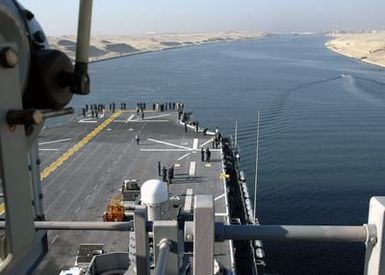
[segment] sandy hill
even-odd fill
[[[381,66],[385,66],[385,32],[381,31],[374,32],[350,33],[344,33],[336,34],[332,35],[333,39],[327,42],[326,45],[328,48],[338,53],[351,57],[356,58],[369,63],[374,64]]]
[[[114,36],[95,36],[91,38],[90,57],[90,61],[97,61],[151,51],[156,51],[178,47],[204,44],[209,43],[247,39],[252,39],[261,37],[265,34],[260,33],[240,32],[225,32],[221,33],[206,33],[184,34],[156,34],[136,35]],[[76,36],[63,36],[61,37],[48,37],[49,41],[51,47],[63,51],[69,55],[72,60],[74,61],[76,45]]]

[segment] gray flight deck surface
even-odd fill
[[[110,113],[106,112],[106,116],[98,119],[93,118],[79,119],[54,128],[43,129],[39,139],[39,149],[43,182],[45,216],[47,220],[68,221],[102,221],[102,216],[112,196],[120,194],[120,189],[124,179],[136,179],[140,184],[149,179],[158,178],[158,161],[167,168],[174,164],[175,178],[169,188],[170,196],[178,196],[183,201],[185,197],[186,189],[191,188],[194,194],[212,194],[215,201],[216,221],[227,221],[227,213],[224,181],[222,177],[222,155],[220,149],[211,149],[211,136],[195,132],[190,127],[185,134],[184,126],[177,122],[177,112],[146,112],[143,120],[136,117],[136,112],[118,111],[114,120],[110,119]],[[83,243],[104,243],[106,251],[128,251],[129,232],[75,231],[49,231],[49,252],[37,270],[36,274],[58,274],[59,270],[73,266],[79,245]],[[230,242],[226,242],[215,244],[215,256],[227,269],[231,269]],[[200,149],[208,147],[212,151],[211,162],[201,162]],[[136,146],[135,133],[140,136],[140,144]]]

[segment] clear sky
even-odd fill
[[[158,33],[177,32],[207,32],[236,30],[273,32],[351,30],[362,30],[385,29],[385,0],[200,0],[94,0],[93,34],[125,34],[154,32]],[[19,0],[23,5],[33,11],[48,35],[76,34],[76,30],[78,6],[78,0]]]

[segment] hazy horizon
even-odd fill
[[[125,0],[114,0],[112,5],[110,1],[94,0],[93,21],[93,35],[115,35],[157,33],[187,33],[210,32],[243,31],[284,33],[291,32],[325,32],[338,30],[345,31],[380,30],[385,28],[385,17],[381,14],[385,7],[385,0],[369,0],[365,1],[351,0],[328,1],[308,0],[243,0],[237,2],[233,0],[214,0],[198,3],[192,0],[135,1],[129,2]],[[19,2],[34,13],[48,35],[56,36],[76,34],[79,0],[60,1],[44,0],[23,0]]]

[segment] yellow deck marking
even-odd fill
[[[55,161],[52,163],[41,172],[40,176],[41,180],[45,179],[46,178],[59,167],[74,154],[91,140],[105,128],[115,119],[122,114],[122,110],[118,110],[86,136],[80,141],[68,150],[63,154]],[[5,208],[4,203],[0,203],[0,215],[1,215],[5,212]]]
[[[105,128],[115,119],[123,113],[119,110],[113,114],[107,119],[102,123],[96,127],[96,128],[80,141],[62,155],[55,161],[52,163],[42,171],[40,176],[42,181],[46,178],[66,161],[91,140]]]
[[[229,178],[230,176],[231,175],[224,173],[222,173],[218,176],[222,179]]]

